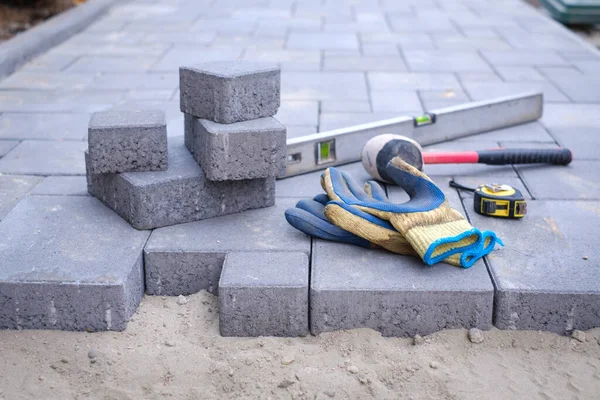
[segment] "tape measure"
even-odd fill
[[[466,187],[457,183],[452,179],[448,185],[457,189],[469,191],[474,193],[474,211],[482,215],[505,218],[512,218],[516,219],[524,217],[527,211],[527,204],[524,197],[520,191],[507,184],[500,184],[494,183],[481,185],[474,189]]]

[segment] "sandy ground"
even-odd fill
[[[339,399],[349,398],[474,399],[540,398],[545,399],[598,399],[600,395],[600,329],[588,331],[584,341],[543,332],[494,330],[484,333],[486,339],[480,344],[470,343],[465,330],[444,331],[427,337],[419,345],[406,338],[384,338],[372,330],[345,331],[304,338],[224,338],[219,335],[216,297],[203,292],[188,297],[188,303],[181,305],[173,297],[146,297],[126,332],[85,333],[48,331],[0,331],[0,399],[157,399],[161,398],[194,399],[248,398]]]

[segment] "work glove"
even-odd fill
[[[431,265],[441,261],[467,268],[471,266],[480,258],[490,253],[497,243],[503,244],[492,231],[482,232],[470,225],[460,213],[450,207],[442,191],[424,174],[403,161],[400,157],[396,157],[387,164],[386,171],[391,179],[408,193],[410,200],[403,204],[394,204],[378,196],[369,195],[359,188],[353,180],[336,168],[328,168],[321,177],[321,183],[330,200],[325,207],[324,214],[329,222],[372,243],[376,243],[388,249],[385,238],[378,236],[380,232],[365,228],[365,213],[390,223],[406,240],[427,265]]]
[[[300,200],[294,208],[286,209],[285,214],[286,219],[292,226],[310,236],[322,239],[350,244],[366,248],[383,248],[396,253],[416,256],[417,254],[405,238],[388,222],[358,209],[354,210],[358,219],[363,218],[355,229],[362,232],[362,237],[341,228],[331,223],[325,216],[325,208],[330,199],[327,194],[320,194],[311,200]],[[370,181],[365,184],[365,196],[369,195],[381,201],[388,201],[383,189],[374,181]],[[368,237],[368,240],[363,237]]]

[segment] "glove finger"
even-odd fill
[[[324,205],[326,205],[330,200],[329,196],[327,194],[323,193],[317,195],[312,199],[315,201]]]
[[[325,205],[316,201],[312,200],[301,200],[296,204],[296,208],[303,210],[325,221],[329,222],[326,217],[324,213]]]
[[[394,157],[388,164],[386,168],[386,173],[394,182],[405,190],[411,199],[405,205],[411,204],[416,205],[421,204],[424,206],[432,201],[432,199],[445,199],[445,195],[433,182],[429,177],[412,166],[406,163],[399,157]]]
[[[368,202],[373,202],[374,200],[372,196],[364,190],[364,187],[362,187],[347,173],[343,171],[339,171],[345,181],[347,186],[350,191],[359,201]]]
[[[336,168],[331,167],[325,170],[321,177],[321,185],[331,200],[347,202],[359,202],[359,201],[350,188],[348,183],[353,183],[353,180],[348,181],[341,172]]]
[[[373,247],[370,242],[328,222],[323,220],[307,211],[299,208],[290,208],[285,211],[285,218],[291,226],[312,237],[333,241],[351,244],[367,248]]]
[[[390,202],[384,190],[378,182],[372,180],[364,183],[364,190],[368,195],[377,200],[385,202]]]
[[[408,255],[416,255],[416,253],[407,240],[386,221],[341,202],[330,201],[325,209],[325,214],[328,220],[337,226],[390,251],[396,253]]]

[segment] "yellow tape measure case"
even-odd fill
[[[518,190],[508,185],[502,184],[487,184],[478,186],[474,193],[474,211],[480,214],[489,216],[505,218],[520,218],[524,217],[527,211],[527,205],[522,193]]]

